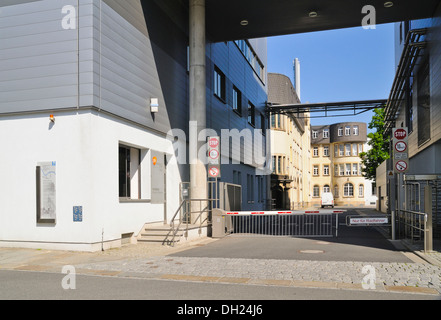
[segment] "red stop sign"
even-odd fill
[[[211,138],[209,141],[209,147],[213,148],[217,148],[219,144],[219,140],[216,138]]]
[[[394,137],[399,140],[402,140],[406,138],[407,137],[407,133],[406,130],[402,129],[397,129],[394,134]]]

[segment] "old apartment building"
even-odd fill
[[[334,196],[335,206],[351,206],[356,207],[374,205],[376,200],[372,195],[372,182],[366,179],[362,175],[361,160],[359,156],[361,152],[366,151],[367,146],[367,123],[351,122],[320,126],[311,126],[311,163],[312,171],[311,180],[312,204],[315,206],[320,206],[321,195],[325,192],[331,192]]]
[[[310,188],[311,182],[310,178],[311,174],[310,165],[311,158],[310,143],[310,120],[302,114],[300,118],[291,114],[281,114],[271,114],[270,118],[271,132],[271,148],[272,164],[271,187],[271,197],[274,202],[273,207],[279,209],[295,209],[310,206]],[[291,81],[287,76],[280,74],[268,73],[268,101],[273,104],[292,104],[299,103],[300,101]]]

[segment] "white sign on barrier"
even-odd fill
[[[378,225],[387,224],[390,222],[389,221],[388,217],[379,218],[357,217],[350,217],[349,221],[350,225]]]

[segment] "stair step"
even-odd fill
[[[172,243],[171,238],[173,237],[173,233],[176,232],[176,234],[173,243],[179,242],[181,237],[187,232],[185,231],[199,228],[199,225],[187,225],[183,224],[179,228],[172,231],[170,225],[146,226],[138,239],[139,242],[152,242],[161,243],[165,241],[168,234],[167,243]]]

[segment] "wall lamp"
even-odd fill
[[[153,113],[158,113],[159,111],[159,99],[157,98],[151,98],[150,101],[150,112]]]

